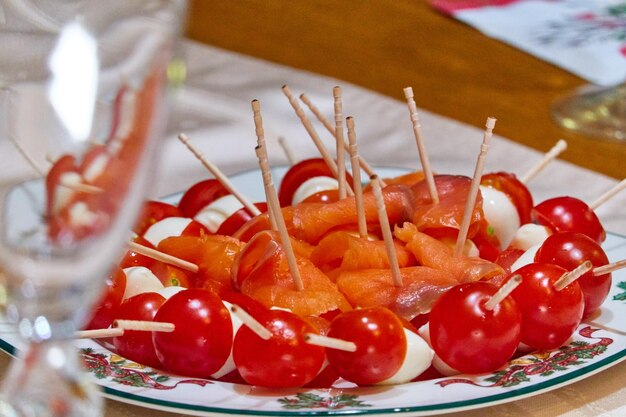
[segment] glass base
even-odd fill
[[[75,347],[70,340],[51,340],[46,342],[32,343],[21,357],[13,360],[3,386],[2,395],[0,399],[0,417],[101,417],[103,412],[103,400],[97,387],[82,370]]]
[[[592,87],[585,87],[574,94],[557,101],[552,108],[552,114],[556,122],[561,126],[569,130],[586,135],[605,139],[626,141],[626,84],[608,88]]]

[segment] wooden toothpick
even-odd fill
[[[501,286],[495,294],[485,303],[485,309],[491,311],[514,290],[517,286],[521,284],[522,280],[522,275],[516,274],[508,280],[505,284]]]
[[[565,273],[554,283],[554,288],[558,291],[560,291],[592,269],[593,265],[592,265],[591,261],[587,260],[581,264],[573,270]]]
[[[413,128],[413,130],[424,175],[427,183],[430,196],[433,203],[437,204],[439,201],[438,193],[436,187],[428,156],[422,136],[421,131],[421,127],[413,92],[412,87],[407,87],[403,90],[407,101],[409,112]]]
[[[302,291],[304,288],[297,261],[286,226],[276,191],[274,186],[265,152],[262,147],[259,146],[255,149],[262,171],[269,173],[266,177],[264,174],[264,180],[268,196],[268,210],[272,210],[275,219],[278,233],[285,253],[292,278],[295,286],[298,291]]]
[[[305,342],[309,344],[342,351],[349,352],[354,352],[358,349],[355,343],[341,339],[324,336],[318,334],[310,333],[305,333],[304,338]]]
[[[173,323],[161,322],[146,321],[134,320],[124,320],[118,319],[113,322],[113,327],[126,330],[141,331],[165,332],[167,333],[175,331],[175,326]]]
[[[245,325],[253,332],[263,340],[269,340],[271,337],[271,332],[257,320],[246,311],[242,308],[236,305],[231,305],[230,311]]]
[[[218,167],[205,157],[203,153],[191,143],[188,137],[183,133],[179,133],[178,138],[192,153],[213,175],[231,194],[235,196],[248,211],[254,216],[261,214],[260,210],[241,193],[233,184],[230,180]]]
[[[192,263],[187,261],[149,247],[144,246],[135,242],[129,242],[128,247],[133,251],[137,253],[158,261],[171,265],[175,266],[184,270],[194,273],[198,273],[199,267]]]
[[[286,140],[283,136],[279,136],[278,139],[279,144],[285,155],[290,165],[295,165],[298,161],[295,157],[293,153],[293,151]]]
[[[563,151],[567,149],[567,143],[565,140],[561,139],[556,142],[556,143],[544,156],[539,162],[535,165],[524,175],[519,179],[522,183],[526,184],[545,168],[548,164],[558,157]]]
[[[125,331],[123,328],[108,328],[106,329],[83,330],[75,332],[74,338],[79,339],[96,339],[103,338],[118,337],[123,335]]]
[[[379,180],[377,176],[372,176],[370,179],[373,192],[375,199],[378,217],[384,242],[388,257],[393,281],[396,287],[400,287],[403,285],[401,272],[400,270],[392,234],[390,226]]]
[[[457,257],[462,255],[464,246],[466,241],[478,193],[484,165],[492,134],[496,122],[495,118],[489,117],[487,120],[480,151],[477,160],[474,173],[471,184],[458,235],[454,252]]]
[[[341,89],[338,85],[333,88],[335,123],[336,154],[337,164],[337,175],[339,199],[345,199],[347,196],[347,184],[345,172],[346,172],[345,165],[345,150],[344,146],[345,142],[344,137],[343,119],[342,110],[342,94]]]
[[[260,166],[266,198],[268,218],[271,230],[278,231],[277,221],[275,217],[276,209],[280,210],[280,205],[276,208],[272,208],[273,201],[270,197],[271,192],[268,188],[272,182],[271,173],[269,167],[267,151],[265,146],[265,142],[263,124],[260,108],[260,102],[254,98],[251,103],[255,128],[255,132],[257,139],[257,147],[254,149],[257,154]],[[260,162],[265,160],[265,165]]]
[[[310,137],[313,141],[323,159],[335,178],[337,178],[338,172],[337,165],[324,145],[312,124],[302,109],[288,86],[286,84],[281,88],[290,103]]]
[[[360,172],[358,161],[358,151],[357,144],[354,121],[352,117],[346,117],[346,123],[348,132],[349,144],[350,142],[349,152],[351,160],[352,173],[354,186],[355,201],[357,217],[358,231],[361,238],[366,238],[368,237],[366,218],[364,209],[363,194]]]
[[[316,117],[325,127],[332,136],[335,137],[335,127],[331,123],[311,101],[305,93],[300,95],[300,98],[307,106]],[[356,163],[359,165],[368,176],[376,175],[376,173],[372,166],[360,155],[359,156]],[[349,143],[344,141],[344,149],[349,152]],[[383,188],[387,185],[385,183],[381,178],[381,185]]]
[[[624,259],[619,261],[601,266],[593,269],[593,275],[596,276],[602,275],[616,271],[623,268],[626,268],[626,259]]]
[[[626,188],[626,177],[616,185],[603,194],[594,201],[589,206],[593,211],[609,200],[621,191]]]

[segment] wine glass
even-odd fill
[[[155,158],[155,140],[161,133],[166,122],[167,69],[185,9],[185,0],[65,0],[11,0],[0,4],[0,181],[0,264],[6,275],[7,319],[15,324],[26,345],[19,359],[13,361],[3,383],[0,412],[4,416],[89,416],[102,414],[102,399],[81,366],[72,342],[75,332],[83,323],[104,285],[104,277],[123,251],[152,175],[151,163]]]
[[[586,86],[572,94],[555,102],[552,108],[552,114],[557,123],[567,129],[586,135],[616,140],[626,140],[626,83],[611,87]]]

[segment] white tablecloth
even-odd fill
[[[421,168],[406,104],[338,80],[324,77],[185,41],[184,53],[188,63],[188,84],[176,96],[176,118],[164,147],[155,196],[181,191],[209,174],[194,157],[175,137],[177,130],[183,130],[205,155],[228,174],[257,166],[254,150],[256,139],[250,103],[255,97],[261,103],[264,126],[272,164],[286,164],[286,160],[277,142],[278,136],[283,135],[291,145],[298,158],[317,156],[315,147],[281,91],[281,85],[289,84],[295,95],[305,92],[330,121],[334,121],[332,87],[339,84],[343,90],[343,116],[354,116],[360,153],[374,165]],[[419,111],[423,134],[433,170],[439,173],[457,173],[472,176],[482,137],[482,130],[487,116],[501,117],[500,123],[506,123],[507,115],[490,114],[490,110],[485,108],[485,120],[478,120],[471,126],[423,110]],[[537,204],[547,198],[570,194],[589,203],[617,182],[613,179],[561,161],[555,161],[528,184]],[[507,171],[522,175],[542,157],[540,153],[498,136],[496,125],[484,172]],[[597,212],[607,230],[626,235],[626,191],[599,208]],[[320,136],[330,149],[334,148],[334,138],[310,115]],[[544,151],[548,150],[559,138],[546,138]]]
[[[260,99],[266,134],[273,164],[285,164],[286,160],[276,141],[279,135],[285,136],[300,159],[316,155],[316,151],[304,129],[281,91],[282,84],[288,84],[297,95],[304,91],[332,121],[332,86],[341,85],[344,92],[344,116],[354,115],[361,153],[374,165],[420,167],[411,125],[405,104],[346,83],[197,44],[184,42],[184,51],[188,64],[188,85],[177,97],[177,121],[163,147],[163,155],[154,195],[164,195],[183,190],[209,174],[175,137],[176,130],[183,129],[198,147],[227,174],[257,166],[254,148],[256,141],[250,103],[253,98]],[[626,362],[569,386],[551,392],[484,410],[464,412],[463,416],[478,417],[488,413],[493,416],[556,416],[569,417],[592,416],[626,416]],[[433,169],[440,173],[459,173],[471,175],[482,138],[482,130],[485,120],[476,120],[474,127],[421,110],[423,132]],[[556,160],[529,184],[536,202],[558,195],[571,195],[590,202],[617,182],[612,179]],[[485,172],[502,170],[522,174],[541,158],[541,154],[496,135],[492,141]],[[626,235],[626,191],[618,197],[597,210],[607,230]],[[318,133],[332,147],[332,137],[318,124]],[[546,138],[545,150],[549,149],[558,138]],[[485,109],[485,117],[491,116],[489,109]],[[505,124],[507,115],[499,115]]]

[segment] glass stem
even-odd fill
[[[71,340],[54,340],[31,342],[20,357],[13,360],[6,378],[4,382],[2,403],[0,407],[0,416],[5,417],[65,417],[102,416],[102,399],[97,388],[82,369],[76,349]]]

